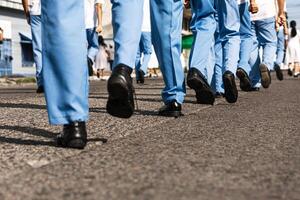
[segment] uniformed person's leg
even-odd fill
[[[249,6],[248,2],[244,2],[239,5],[240,19],[240,35],[241,39],[240,50],[239,56],[240,55],[238,66],[238,68],[236,74],[240,81],[240,86],[241,90],[246,91],[250,91],[251,89],[251,82],[249,76],[251,69],[249,62],[251,52],[253,43],[252,37],[251,22],[250,14],[249,10]]]
[[[220,32],[220,37],[222,42],[223,50],[223,67],[224,71],[223,76],[223,80],[225,92],[225,97],[228,103],[236,103],[238,96],[238,92],[236,86],[235,79],[235,75],[237,68],[239,58],[240,40],[239,32],[240,26],[240,21],[238,5],[236,0],[218,0],[218,6],[217,4]]]
[[[191,88],[195,90],[196,94],[197,102],[203,104],[213,104],[215,100],[213,91],[210,86],[208,82],[208,71],[211,70],[213,71],[214,65],[208,62],[211,51],[210,50],[212,47],[214,40],[214,33],[216,29],[216,24],[214,15],[215,13],[214,4],[214,0],[193,0],[190,2],[193,14],[192,16],[191,27],[194,37],[193,46],[191,52],[189,65],[190,67],[189,72],[187,78],[187,85]]]
[[[56,125],[64,125],[63,133],[58,136],[58,144],[69,147],[78,148],[84,148],[87,141],[86,127],[85,123],[88,119],[88,83],[86,39],[86,35],[84,21],[84,2],[76,0],[60,1],[62,0],[49,0],[47,1],[42,1],[42,23],[43,29],[42,33],[43,49],[43,72],[45,92],[46,99],[49,118],[50,123]]]
[[[215,97],[218,98],[223,97],[224,93],[224,89],[222,77],[223,73],[223,57],[222,46],[222,42],[220,39],[219,31],[218,18],[217,14],[216,12],[215,17],[217,23],[216,30],[214,34],[214,50],[215,56],[214,60],[215,60],[214,66],[214,70],[213,79],[214,80],[213,85],[214,83],[213,87],[215,91]]]
[[[33,49],[34,61],[36,65],[36,75],[38,90],[37,88],[37,93],[43,93],[44,91],[43,85],[42,66],[42,30],[41,15],[31,15],[30,18],[30,23],[32,35],[32,43]]]
[[[263,47],[262,63],[261,63],[259,67],[261,76],[261,83],[264,88],[268,88],[271,83],[271,79],[270,72],[273,68],[274,61],[277,47],[277,39],[275,27],[275,18],[272,17],[267,19],[261,20],[256,21],[257,29],[257,36],[259,44],[259,45]]]
[[[143,53],[143,59],[142,64],[140,69],[141,69],[144,74],[146,74],[148,69],[149,62],[151,58],[152,50],[152,45],[151,32],[143,32],[142,35],[142,41]]]
[[[185,94],[184,73],[181,63],[180,59],[181,51],[181,34],[182,28],[183,8],[183,4],[181,0],[151,0],[150,4],[151,10],[152,35],[152,39],[154,47],[159,63],[163,76],[165,83],[165,87],[162,93],[163,100],[165,104],[160,110],[159,113],[160,115],[169,116],[173,116],[177,117],[181,115],[181,104],[183,103]]]
[[[281,27],[277,33],[277,45],[276,56],[276,60],[274,64],[274,70],[276,71],[276,75],[278,80],[283,80],[283,74],[281,68],[281,64],[283,63],[284,59],[285,41],[285,37],[283,27]]]
[[[147,72],[149,62],[151,57],[152,51],[152,47],[151,32],[142,32],[141,37],[140,43],[140,47],[137,54],[136,69],[137,83],[139,83],[143,84],[144,82],[144,77]],[[141,57],[143,58],[141,61]]]
[[[251,69],[249,76],[251,81],[251,91],[257,91],[260,89],[261,85],[260,73],[259,66],[261,62],[259,54],[259,44],[257,38],[256,32],[257,30],[256,23],[254,22],[251,23],[252,37],[252,41],[253,41],[251,53],[249,62]]]
[[[136,61],[135,65],[136,81],[137,83],[141,83],[140,80],[140,70],[142,62],[142,53],[141,48],[142,50],[142,43],[140,39],[139,47],[137,51]]]
[[[92,76],[93,74],[93,66],[95,62],[96,56],[99,50],[98,37],[98,33],[96,32],[96,28],[92,28],[90,29],[86,29],[86,34],[88,46],[88,52],[87,56],[88,58],[88,62],[89,76]]]
[[[139,45],[141,30],[143,11],[143,0],[111,0],[112,4],[112,22],[114,35],[115,49],[115,55],[113,71],[111,76],[108,81],[108,87],[109,96],[106,108],[107,108],[108,113],[114,116],[124,118],[128,118],[134,113],[134,104],[133,93],[134,91],[130,74],[132,73],[132,68],[135,66],[136,56]]]
[[[223,73],[222,66],[223,60],[222,45],[220,40],[217,36],[216,38],[215,45],[214,44],[215,52],[215,64],[214,73],[215,87],[216,97],[222,97],[224,93],[224,89],[222,77]]]

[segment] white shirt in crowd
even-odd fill
[[[149,0],[145,0],[144,2],[143,13],[143,19],[142,28],[142,32],[151,32],[151,26],[150,11],[150,2]]]
[[[248,2],[250,0],[237,0],[238,5]]]
[[[41,1],[39,0],[29,0],[29,6],[30,14],[33,15],[41,15]]]
[[[297,31],[297,35],[295,37],[291,37],[291,30],[293,29],[289,29],[289,39],[288,43],[286,59],[288,64],[289,63],[300,62],[300,31],[298,28]]]
[[[95,5],[99,3],[100,4],[104,5],[105,3],[105,1],[103,0],[84,0],[85,14],[85,23],[86,29],[91,29],[97,27],[98,23],[97,14],[95,9]]]
[[[276,16],[276,0],[256,0],[256,2],[258,6],[259,9],[258,13],[255,14],[251,14],[251,20],[253,21],[262,20],[274,17]]]

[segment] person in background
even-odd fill
[[[95,63],[95,67],[97,71],[97,77],[101,79],[99,80],[103,80],[104,76],[104,70],[109,68],[108,65],[108,56],[109,52],[108,52],[106,43],[104,41],[103,37],[100,35],[98,39],[99,49],[98,53],[96,57]]]
[[[31,26],[32,42],[34,60],[36,67],[36,73],[37,85],[38,87],[36,91],[38,93],[44,93],[44,88],[42,70],[43,70],[42,59],[42,29],[41,8],[41,4],[40,0],[22,0],[22,2],[26,18],[29,25]]]
[[[98,34],[102,33],[103,29],[102,22],[102,16],[103,14],[102,7],[105,3],[104,0],[84,0],[85,15],[85,19],[86,33],[87,40],[88,56],[87,54],[88,62],[89,76],[93,76],[93,66],[99,49],[98,40]]]
[[[284,32],[284,28],[282,27],[280,27],[277,33],[277,46],[276,55],[276,59],[274,63],[274,69],[276,73],[277,79],[281,81],[284,79],[283,74],[281,70],[281,66],[284,60],[286,37],[286,36]]]
[[[289,67],[294,73],[294,77],[298,77],[300,74],[300,32],[298,28],[297,30],[296,24],[297,26],[296,21],[294,21],[294,20],[290,22],[289,41],[288,40],[287,54],[287,58],[289,66]]]
[[[108,54],[108,61],[110,65],[110,70],[112,71],[113,64],[114,60],[114,49],[112,45],[110,44],[109,43]]]
[[[150,13],[150,1],[148,0],[144,0],[143,15],[142,31],[139,46],[137,53],[136,63],[135,64],[136,78],[136,82],[142,84],[144,84],[144,77],[148,70],[148,65],[151,58],[152,50],[151,30]]]
[[[251,67],[249,63],[253,42],[253,35],[251,27],[251,20],[250,13],[254,14],[258,12],[258,5],[257,5],[255,0],[250,0],[250,2],[246,0],[238,0],[240,19],[240,36],[241,40],[240,47],[240,52],[238,66],[236,74],[240,81],[240,87],[242,91],[246,91],[247,92],[252,91],[251,81],[249,76],[251,71]]]
[[[269,87],[271,83],[271,78],[270,71],[273,69],[277,46],[276,24],[278,24],[278,27],[283,25],[286,21],[286,17],[284,11],[285,0],[277,0],[278,7],[278,11],[276,14],[276,6],[274,0],[256,0],[259,9],[257,13],[251,15],[252,24],[253,40],[254,41],[250,61],[250,65],[252,70],[250,74],[250,78],[252,83],[253,90],[259,90],[261,85],[265,88]],[[264,49],[263,50],[262,57],[260,57],[259,52],[260,48]]]
[[[4,33],[2,32],[4,32],[2,28],[0,26],[0,44],[2,44],[4,39]]]

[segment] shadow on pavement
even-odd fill
[[[44,105],[31,104],[17,103],[19,104],[13,103],[0,103],[0,108],[20,108],[35,109],[46,109],[46,106]]]

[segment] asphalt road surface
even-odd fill
[[[293,200],[300,199],[300,79],[287,78],[281,82],[273,79],[271,87],[267,90],[248,93],[240,92],[238,103],[230,105],[223,99],[218,99],[214,106],[196,105],[193,91],[189,90],[183,109],[185,116],[178,119],[159,117],[156,111],[162,105],[160,93],[164,83],[159,79],[146,79],[146,85],[136,87],[139,108],[133,117],[127,120],[113,118],[106,113],[105,106],[107,97],[105,81],[91,82],[90,103],[90,119],[88,123],[89,143],[85,150],[72,150],[57,147],[53,139],[62,127],[49,126],[45,104],[43,95],[36,95],[34,85],[22,86],[0,87],[0,199],[37,199],[98,199],[102,200],[127,199],[148,200],[152,199],[171,200],[183,199],[208,200],[259,200],[280,199]]]

